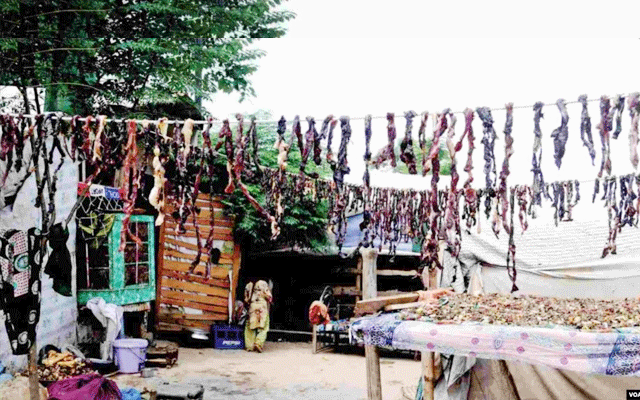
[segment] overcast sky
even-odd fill
[[[623,39],[531,39],[526,36],[584,36],[633,35],[632,29],[637,26],[639,2],[594,2],[600,9],[585,8],[584,2],[539,2],[417,1],[331,0],[325,1],[291,0],[285,6],[297,14],[297,18],[289,23],[289,31],[285,38],[258,41],[257,46],[267,52],[252,80],[258,96],[238,104],[238,96],[219,95],[207,107],[216,116],[223,117],[236,112],[251,112],[262,109],[272,111],[275,119],[284,114],[289,121],[297,114],[321,119],[329,114],[361,117],[367,114],[381,116],[395,111],[399,138],[404,132],[403,112],[408,110],[438,112],[449,106],[455,111],[482,106],[502,107],[509,101],[518,106],[531,105],[537,101],[552,104],[560,97],[573,102],[583,93],[596,100],[602,95],[625,94],[640,90],[640,42],[637,38]],[[598,156],[594,167],[580,139],[580,104],[569,105],[569,140],[562,168],[558,170],[553,163],[553,144],[549,134],[561,122],[556,106],[545,106],[543,125],[543,170],[547,181],[570,179],[591,180],[597,174],[600,161],[600,139],[596,127],[600,119],[597,101],[590,104],[594,142]],[[533,140],[533,113],[531,109],[516,110],[514,117],[515,154],[513,158],[511,183],[531,183],[531,151]],[[629,115],[625,108],[622,135],[612,145],[614,174],[632,173],[628,143]],[[352,168],[348,181],[360,182],[362,174],[363,124],[354,120],[349,160]],[[477,116],[474,123],[476,139],[475,173],[477,186],[482,186],[482,126]],[[372,147],[374,152],[386,142],[386,122],[382,119],[374,122]],[[495,129],[501,139],[504,125],[504,111],[495,111]],[[384,178],[384,185],[412,186],[414,181],[404,177],[390,181]],[[504,152],[504,141],[498,140],[495,152],[500,168]],[[471,39],[458,36],[511,36],[507,39]],[[458,133],[462,134],[463,118],[459,114]],[[461,164],[466,158],[466,146],[460,153]],[[457,38],[441,39],[436,36],[452,36]]]

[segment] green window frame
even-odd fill
[[[125,263],[125,251],[119,251],[124,214],[116,214],[113,226],[108,236],[109,266],[109,289],[78,289],[78,304],[86,304],[92,297],[101,297],[108,303],[123,305],[139,303],[155,300],[156,294],[156,268],[155,245],[155,232],[154,217],[145,215],[132,215],[130,219],[131,224],[146,224],[147,232],[147,240],[142,243],[146,246],[146,261],[141,262],[148,265],[148,282],[126,285],[126,276],[127,266],[136,265],[136,277],[139,276],[139,263]]]

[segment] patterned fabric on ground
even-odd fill
[[[36,328],[40,315],[41,285],[40,277],[41,257],[41,238],[36,229],[32,228],[27,231],[7,230],[0,230],[0,268],[1,272],[0,287],[0,320],[4,320],[13,355],[26,355],[36,336]]]

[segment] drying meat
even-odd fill
[[[519,213],[519,218],[522,230],[523,234],[528,228],[527,214],[528,198],[531,198],[531,191],[530,187],[526,186],[521,186],[519,185],[515,187],[516,195],[518,201]]]
[[[506,106],[506,119],[504,131],[505,137],[505,156],[503,162],[497,193],[497,201],[496,208],[494,212],[494,216],[493,227],[494,233],[498,236],[500,229],[499,223],[501,218],[505,232],[509,234],[511,229],[507,220],[507,214],[509,209],[509,205],[507,195],[507,180],[510,173],[509,166],[510,159],[513,154],[513,144],[514,140],[512,135],[513,119],[513,104],[509,102]],[[501,205],[501,214],[499,214],[498,205]]]
[[[610,144],[610,133],[612,126],[610,111],[610,101],[608,97],[602,96],[600,100],[601,121],[598,126],[600,133],[602,148],[602,161],[600,170],[598,174],[598,178],[601,178],[605,170],[609,176],[611,173]]]
[[[348,116],[342,116],[340,119],[342,135],[339,149],[338,153],[337,164],[336,168],[334,172],[334,181],[338,189],[342,189],[344,181],[344,175],[351,173],[347,161],[347,146],[350,139],[351,133],[350,121]]]
[[[335,170],[337,163],[334,157],[332,150],[332,146],[333,132],[336,126],[338,121],[334,119],[331,114],[323,123],[322,132],[326,132],[326,129],[328,129],[327,150],[326,159],[332,170]],[[328,126],[324,124],[330,119],[330,122]]]
[[[542,135],[540,127],[540,120],[543,116],[542,109],[544,105],[541,101],[534,104],[534,138],[532,162],[533,182],[532,187],[533,205],[541,206],[542,197],[541,194],[545,193],[545,197],[549,197],[545,189],[546,186],[544,180],[541,167],[542,150],[541,143]],[[535,219],[535,214],[533,216]]]
[[[189,118],[185,121],[181,130],[184,140],[184,147],[183,151],[185,159],[188,158],[191,152],[191,144],[193,132],[194,124],[194,120]]]
[[[564,99],[558,99],[556,103],[558,107],[561,114],[561,125],[552,132],[551,136],[554,142],[554,151],[555,165],[560,169],[563,156],[564,156],[566,143],[568,139],[568,124],[569,118],[568,113],[566,107],[566,103]]]
[[[515,258],[516,254],[516,248],[514,240],[514,229],[511,229],[509,233],[509,241],[507,257],[506,261],[508,274],[512,282],[512,286],[511,293],[520,290],[516,285],[516,277],[517,275]],[[510,206],[511,210],[510,219],[510,226],[513,227],[514,208],[515,202],[514,200],[515,194],[514,190],[511,190],[510,197]]]
[[[638,165],[639,160],[638,153],[638,145],[639,139],[638,126],[640,119],[640,93],[633,93],[628,99],[628,105],[631,118],[631,126],[629,134],[630,151],[630,155],[631,163],[636,170]]]
[[[102,160],[102,149],[104,145],[105,139],[104,131],[107,122],[107,118],[104,114],[97,117],[97,127],[95,135],[95,138],[93,142],[93,149],[92,162],[95,163]]]
[[[424,172],[426,169],[427,155],[426,142],[427,144],[426,135],[426,127],[429,113],[425,111],[422,115],[420,127],[418,133],[418,140],[422,155],[422,168]],[[426,175],[423,171],[423,176]]]
[[[595,162],[595,154],[596,156],[593,140],[591,126],[591,121],[588,113],[587,96],[585,95],[581,95],[578,100],[582,104],[581,125],[581,137],[583,145],[587,147],[589,154],[592,160],[592,164],[596,163]]]
[[[451,159],[451,185],[447,195],[444,222],[445,239],[453,257],[458,258],[461,247],[461,233],[460,222],[459,203],[460,193],[457,189],[457,185],[459,180],[459,176],[457,170],[457,163],[456,154],[462,147],[462,143],[467,132],[466,128],[462,136],[457,143],[454,143],[455,127],[457,119],[452,113],[450,116],[450,124],[447,133],[446,143]]]
[[[450,109],[445,109],[442,114],[438,114],[436,117],[437,122],[432,141],[427,157],[423,164],[423,177],[434,168],[434,174],[439,172],[439,162],[440,140],[447,127],[447,123],[446,116],[450,113]]]
[[[400,152],[401,150],[400,158],[407,166],[408,170],[410,174],[417,174],[416,158],[414,153],[412,135],[411,133],[413,124],[413,118],[418,115],[413,111],[409,111],[405,113],[406,124],[405,131],[405,135],[400,145]]]
[[[605,204],[607,208],[609,229],[609,234],[607,243],[603,250],[602,257],[603,259],[609,254],[616,254],[617,250],[616,241],[618,231],[619,231],[621,222],[616,200],[616,182],[615,178],[607,178],[604,183],[605,199]]]
[[[613,139],[617,139],[622,130],[621,122],[622,120],[622,115],[624,111],[624,103],[625,97],[619,95],[614,98],[613,103],[612,110],[611,123],[615,118],[616,126],[615,130],[612,135]]]
[[[302,155],[304,151],[304,146],[303,137],[301,131],[301,126],[299,116],[295,115],[293,123],[291,136],[289,142],[289,148],[290,150],[293,146],[294,139],[298,138],[297,139],[298,147],[301,154]]]
[[[300,173],[302,174],[306,173],[305,169],[309,156],[313,148],[314,154],[314,161],[317,154],[318,158],[319,156],[318,151],[320,150],[318,141],[319,137],[318,133],[315,127],[315,121],[313,117],[306,117],[309,126],[308,130],[305,134],[305,146],[302,152],[300,167]],[[314,178],[318,178],[315,174]]]
[[[124,203],[123,211],[125,215],[122,222],[121,241],[119,251],[123,252],[128,238],[132,239],[137,245],[142,245],[142,241],[130,230],[130,218],[134,209],[141,177],[141,172],[137,164],[138,157],[137,136],[137,129],[136,122],[132,120],[128,124],[128,131],[127,129],[128,140],[125,149],[126,157],[125,155],[122,183],[122,199]]]
[[[434,266],[438,268],[442,268],[439,258],[439,238],[441,217],[440,198],[438,190],[438,185],[440,168],[439,161],[439,141],[447,126],[447,116],[451,114],[449,109],[445,109],[442,114],[437,115],[437,124],[434,133],[434,137],[428,157],[426,161],[427,170],[433,169],[431,183],[431,189],[427,201],[428,225],[430,232],[428,236],[424,235],[421,257],[422,261],[430,268]]]
[[[485,163],[484,170],[485,176],[487,197],[485,199],[485,214],[489,217],[491,206],[491,199],[493,196],[496,177],[496,165],[494,152],[495,142],[497,136],[494,128],[493,127],[493,120],[490,109],[487,107],[481,107],[476,109],[476,111],[483,124],[483,137],[481,142],[484,146],[484,157]]]
[[[225,147],[225,152],[227,159],[228,184],[224,190],[225,194],[231,194],[235,190],[234,179],[233,164],[234,156],[233,141],[232,132],[229,123],[229,119],[223,120],[223,125],[219,134],[219,140],[216,144],[215,148],[216,152],[223,144]]]
[[[396,137],[396,129],[394,120],[395,116],[393,113],[387,113],[387,117],[388,125],[387,129],[388,133],[388,141],[387,145],[380,150],[374,159],[373,164],[377,169],[382,164],[387,161],[390,161],[392,167],[395,168],[396,166],[396,158],[394,144]]]
[[[365,118],[365,155],[364,153],[365,171],[363,177],[363,184],[366,191],[370,186],[370,181],[369,166],[371,159],[372,155],[370,149],[370,144],[372,133],[371,126],[372,116],[368,114]]]
[[[475,147],[474,142],[475,138],[473,132],[472,124],[474,117],[474,112],[469,108],[464,110],[465,120],[465,130],[463,138],[466,134],[468,146],[467,161],[463,170],[469,175],[463,186],[464,196],[464,212],[462,218],[466,220],[467,231],[476,223],[476,216],[479,204],[479,201],[476,190],[470,186],[474,179],[472,173],[473,168],[472,157]]]

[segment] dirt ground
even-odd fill
[[[134,387],[140,390],[167,382],[190,382],[202,384],[205,388],[205,400],[222,399],[243,400],[256,399],[367,399],[365,359],[362,355],[327,352],[312,354],[310,343],[267,342],[263,354],[239,350],[220,350],[205,348],[179,348],[178,364],[169,369],[157,368],[154,378],[143,378],[138,375],[118,375],[113,378],[121,388]],[[413,398],[421,369],[420,362],[407,358],[381,357],[381,370],[383,398],[391,400]]]

